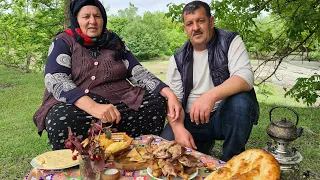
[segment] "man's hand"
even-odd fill
[[[182,126],[183,127],[177,127],[173,130],[175,138],[175,141],[179,144],[184,147],[187,147],[191,149],[197,149],[197,147],[196,146],[193,138],[189,131]]]
[[[168,114],[168,121],[173,131],[175,137],[175,141],[181,145],[182,146],[187,147],[193,149],[197,149],[193,138],[189,131],[184,127],[184,120],[185,116],[184,111],[181,107],[180,114],[180,116],[175,120],[170,116]]]
[[[215,105],[216,101],[213,99],[211,94],[207,92],[207,93],[202,94],[197,100],[195,100],[190,110],[190,117],[191,121],[196,123],[197,125],[201,123],[202,124],[209,123],[210,115],[211,112]]]

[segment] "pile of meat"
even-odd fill
[[[152,171],[152,176],[158,178],[162,176],[166,176],[168,180],[178,176],[184,179],[189,179],[190,175],[196,171],[198,167],[202,167],[202,163],[199,163],[196,157],[186,153],[186,148],[182,147],[176,141],[163,142],[158,145],[152,144],[154,139],[152,136],[148,141],[146,145],[146,149],[152,156],[152,161],[150,161],[149,167]]]

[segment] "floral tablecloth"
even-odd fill
[[[80,176],[80,172],[78,168],[74,167],[69,169],[50,171],[46,170],[42,170],[34,168],[25,176],[24,180],[81,180]],[[148,175],[147,170],[142,170],[138,171],[121,171],[121,179],[126,180],[124,179],[145,180],[152,180],[153,178]],[[211,164],[218,169],[220,167],[225,163],[213,157],[188,149],[187,148],[187,152],[192,154],[199,159],[201,163]],[[146,135],[135,138],[132,143],[132,146],[145,146],[146,142],[151,136],[155,137],[154,143],[159,143],[165,140],[160,137],[151,135]],[[200,168],[197,175],[195,179],[203,179],[212,172],[204,168]],[[112,168],[114,163],[108,163],[104,166],[107,168]]]

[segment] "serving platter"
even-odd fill
[[[72,157],[75,154],[69,149],[61,149],[63,150],[49,151],[44,153],[37,156],[31,160],[30,164],[35,168],[45,170],[58,170],[70,168],[75,166],[79,165],[79,157],[77,160],[73,160]]]

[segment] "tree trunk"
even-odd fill
[[[30,73],[30,67],[32,56],[31,57],[31,52],[28,52],[26,55],[26,60],[25,71],[26,73]]]
[[[69,7],[72,0],[64,0],[64,27],[65,29],[69,27],[70,25],[69,11]]]

